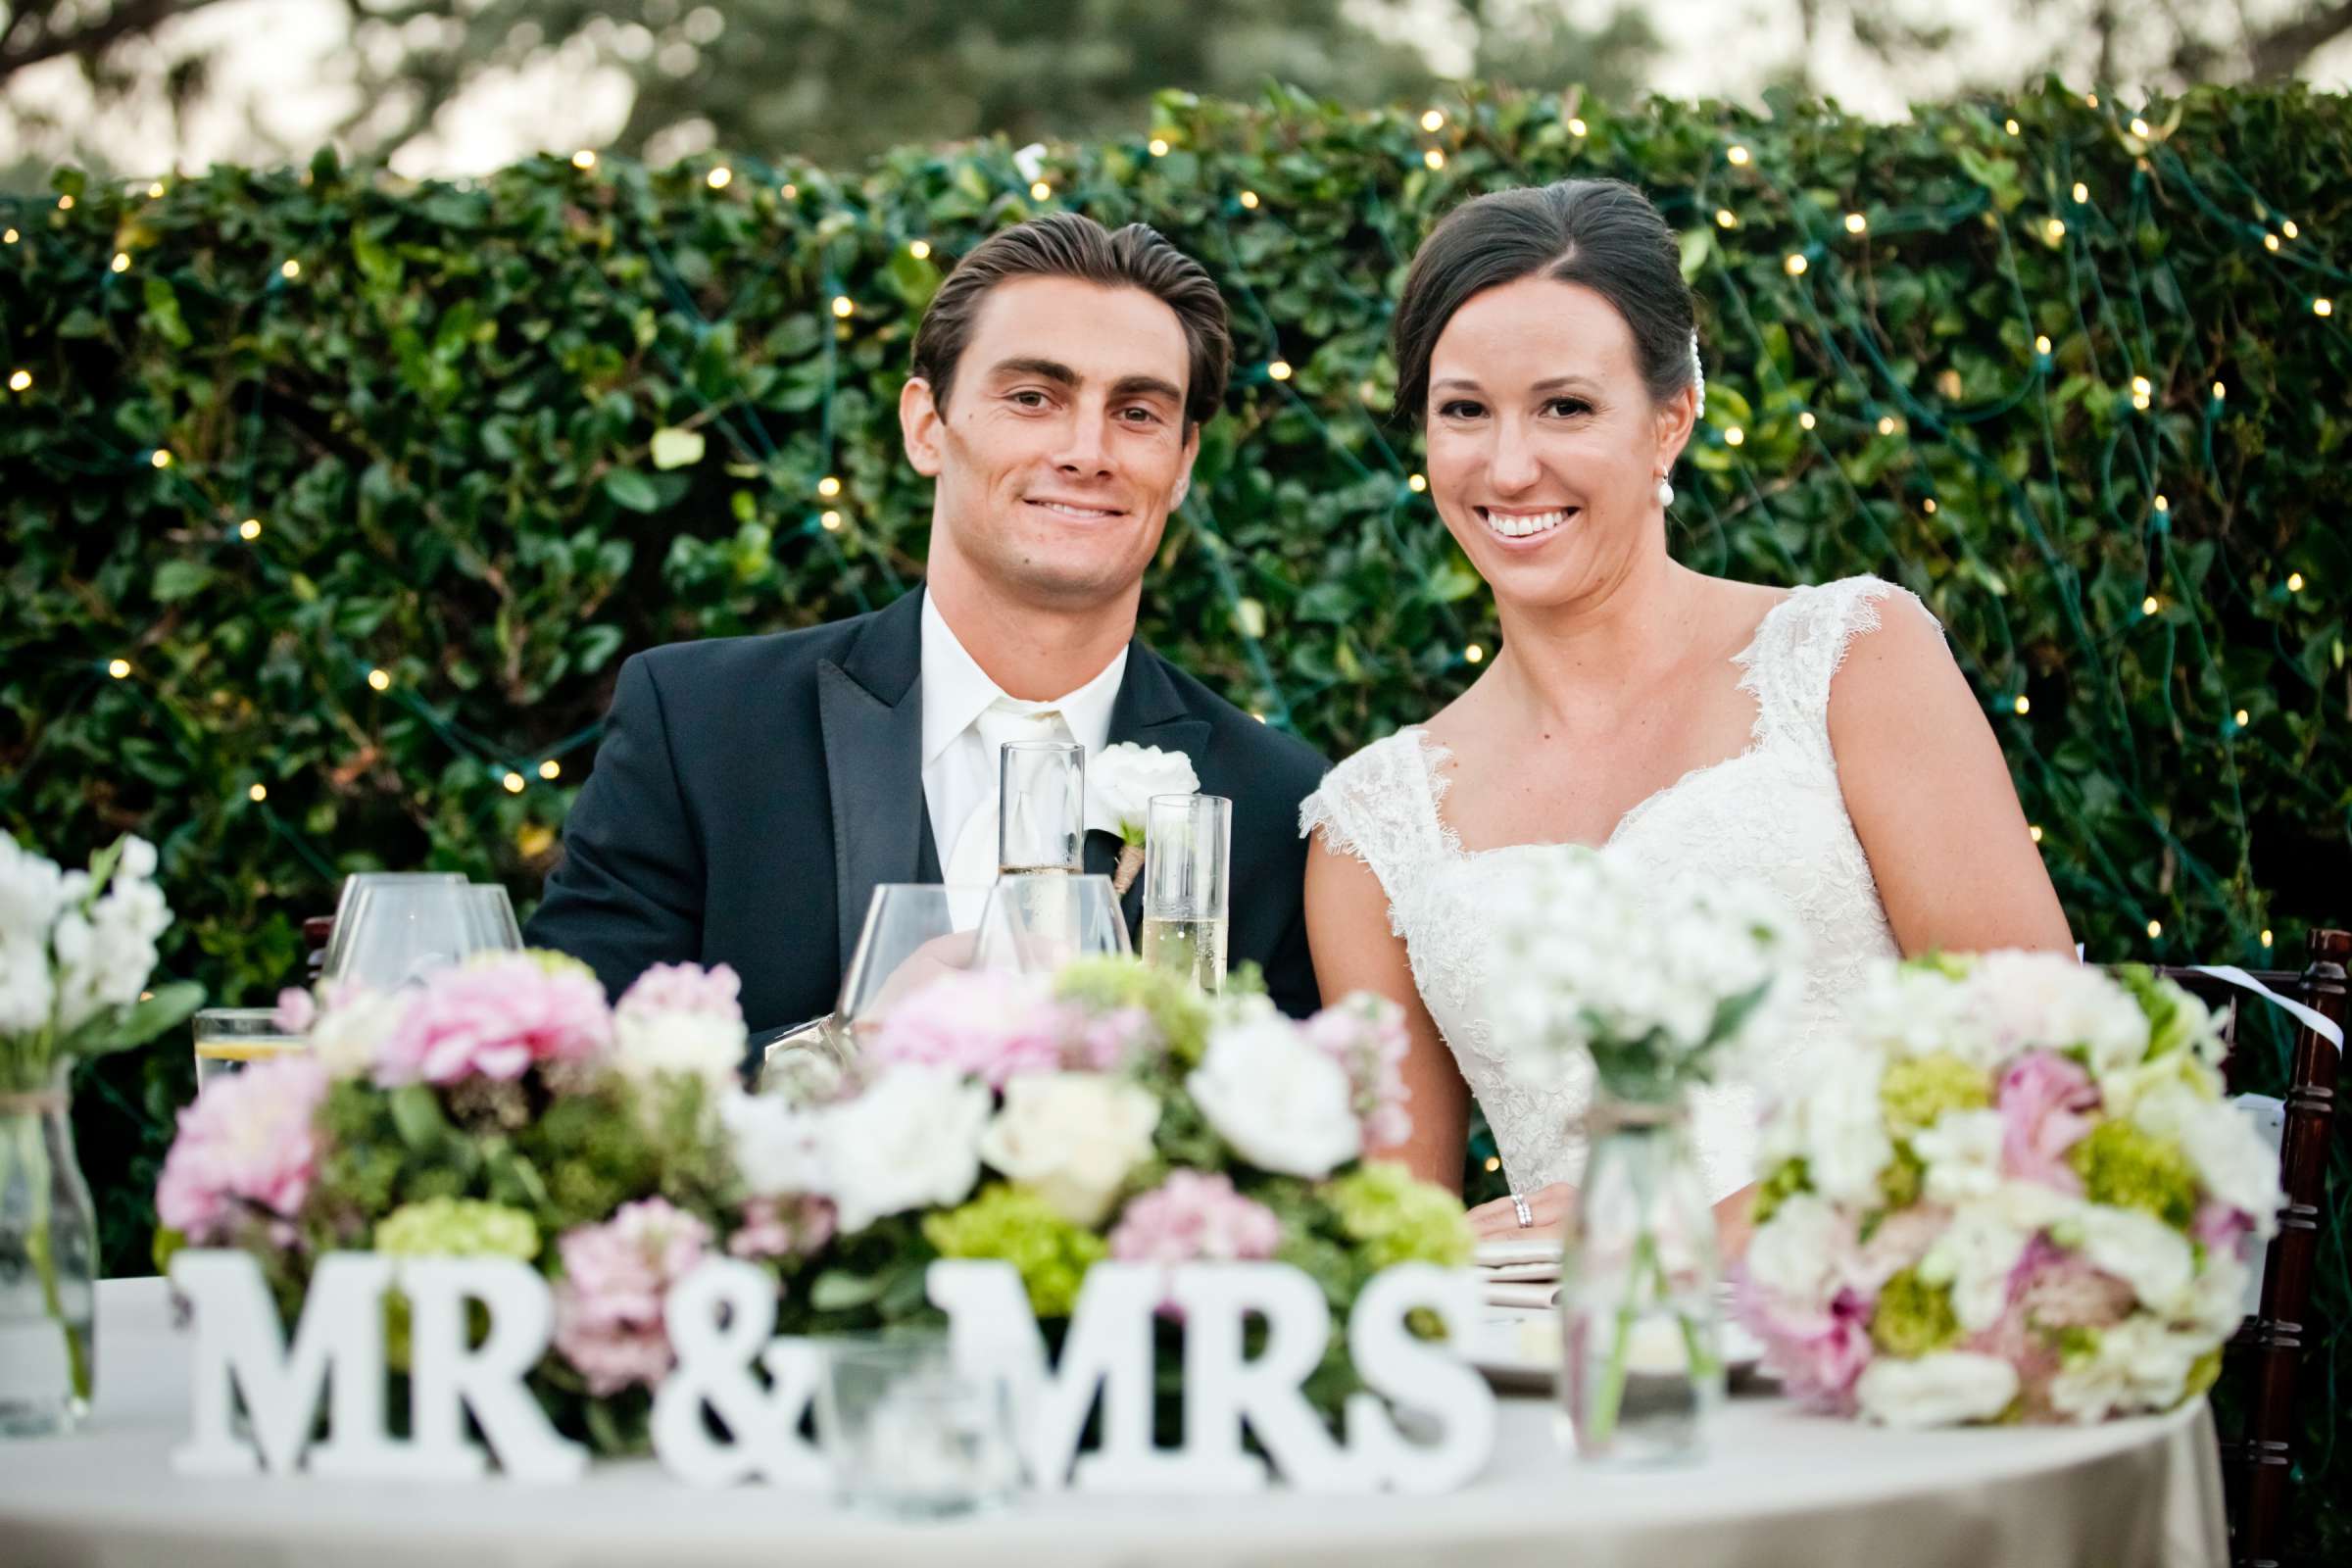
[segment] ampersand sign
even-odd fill
[[[772,1338],[776,1311],[775,1284],[760,1267],[736,1259],[710,1259],[672,1286],[664,1301],[665,1323],[678,1364],[657,1393],[650,1428],[657,1456],[672,1473],[695,1485],[720,1486],[755,1479],[791,1486],[823,1487],[830,1474],[819,1452],[799,1432],[821,1372],[821,1350],[809,1341]],[[767,1371],[772,1384],[764,1389],[751,1371],[755,1361]],[[711,1431],[706,1412],[715,1416],[727,1435],[723,1439]]]

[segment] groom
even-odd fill
[[[1298,807],[1326,767],[1311,749],[1253,720],[1134,639],[1142,577],[1189,482],[1201,424],[1219,410],[1232,354],[1225,306],[1204,270],[1143,224],[1110,233],[1084,216],[1057,214],[984,240],[950,274],[921,319],[899,413],[908,462],[936,484],[925,585],[879,612],[796,632],[670,645],[632,657],[622,666],[593,773],[572,808],[529,940],[584,958],[614,993],[658,961],[728,962],[742,976],[742,1008],[756,1037],[830,1012],[877,883],[993,878],[998,745],[1010,738],[1077,740],[1093,756],[1121,741],[1187,755],[1205,793],[1233,799],[1230,960],[1261,964],[1274,1002],[1298,1016],[1318,1004],[1302,911]],[[1117,840],[1096,831],[1085,846],[1089,870],[1111,870]],[[1127,895],[1132,931],[1141,889]]]

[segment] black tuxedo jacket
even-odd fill
[[[755,1037],[829,1013],[877,884],[940,880],[921,778],[920,589],[870,614],[791,633],[670,644],[624,662],[594,766],[564,826],[564,856],[528,927],[528,941],[583,958],[614,995],[655,962],[729,963],[741,976],[743,1012]],[[1108,738],[1188,754],[1205,792],[1234,800],[1229,959],[1259,963],[1277,1005],[1301,1017],[1319,1004],[1304,925],[1298,807],[1327,767],[1312,749],[1252,719],[1136,641],[1130,648]],[[1095,832],[1086,843],[1089,870],[1110,872],[1119,847],[1110,834]],[[1139,929],[1141,881],[1127,898],[1131,932]]]

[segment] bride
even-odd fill
[[[1430,499],[1494,597],[1503,645],[1476,684],[1432,719],[1372,744],[1344,761],[1302,806],[1309,938],[1323,995],[1370,988],[1404,1004],[1411,1028],[1412,1137],[1387,1153],[1425,1179],[1458,1187],[1473,1094],[1492,1124],[1514,1196],[1471,1211],[1482,1238],[1555,1229],[1571,1204],[1590,1075],[1548,1088],[1520,1076],[1484,1013],[1493,891],[1539,845],[1606,846],[1656,873],[1764,881],[1800,918],[1811,953],[1800,1027],[1773,1068],[1784,1082],[1832,1027],[1870,958],[1936,950],[2069,949],[2072,939],[1986,720],[1932,617],[1912,595],[1868,576],[1788,591],[1706,576],[1671,560],[1664,531],[1672,469],[1702,405],[1692,306],[1673,233],[1643,195],[1617,180],[1576,180],[1478,197],[1444,220],[1415,255],[1394,324],[1399,409],[1425,423]],[[1693,1108],[1693,1141],[1730,1250],[1742,1247],[1759,1108],[1753,1087],[1703,1091]]]

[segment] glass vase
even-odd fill
[[[1684,1106],[1603,1102],[1588,1118],[1590,1155],[1573,1232],[1565,1241],[1558,1298],[1565,1351],[1557,1388],[1563,1420],[1581,1459],[1603,1464],[1647,1465],[1695,1459],[1703,1450],[1705,1425],[1724,1397],[1725,1378],[1716,1322],[1718,1263],[1713,1216],[1690,1143]]]
[[[0,1437],[38,1437],[73,1431],[87,1413],[93,1388],[95,1222],[90,1194],[78,1167],[70,1118],[70,1061],[59,1061],[45,1090],[0,1090]]]

